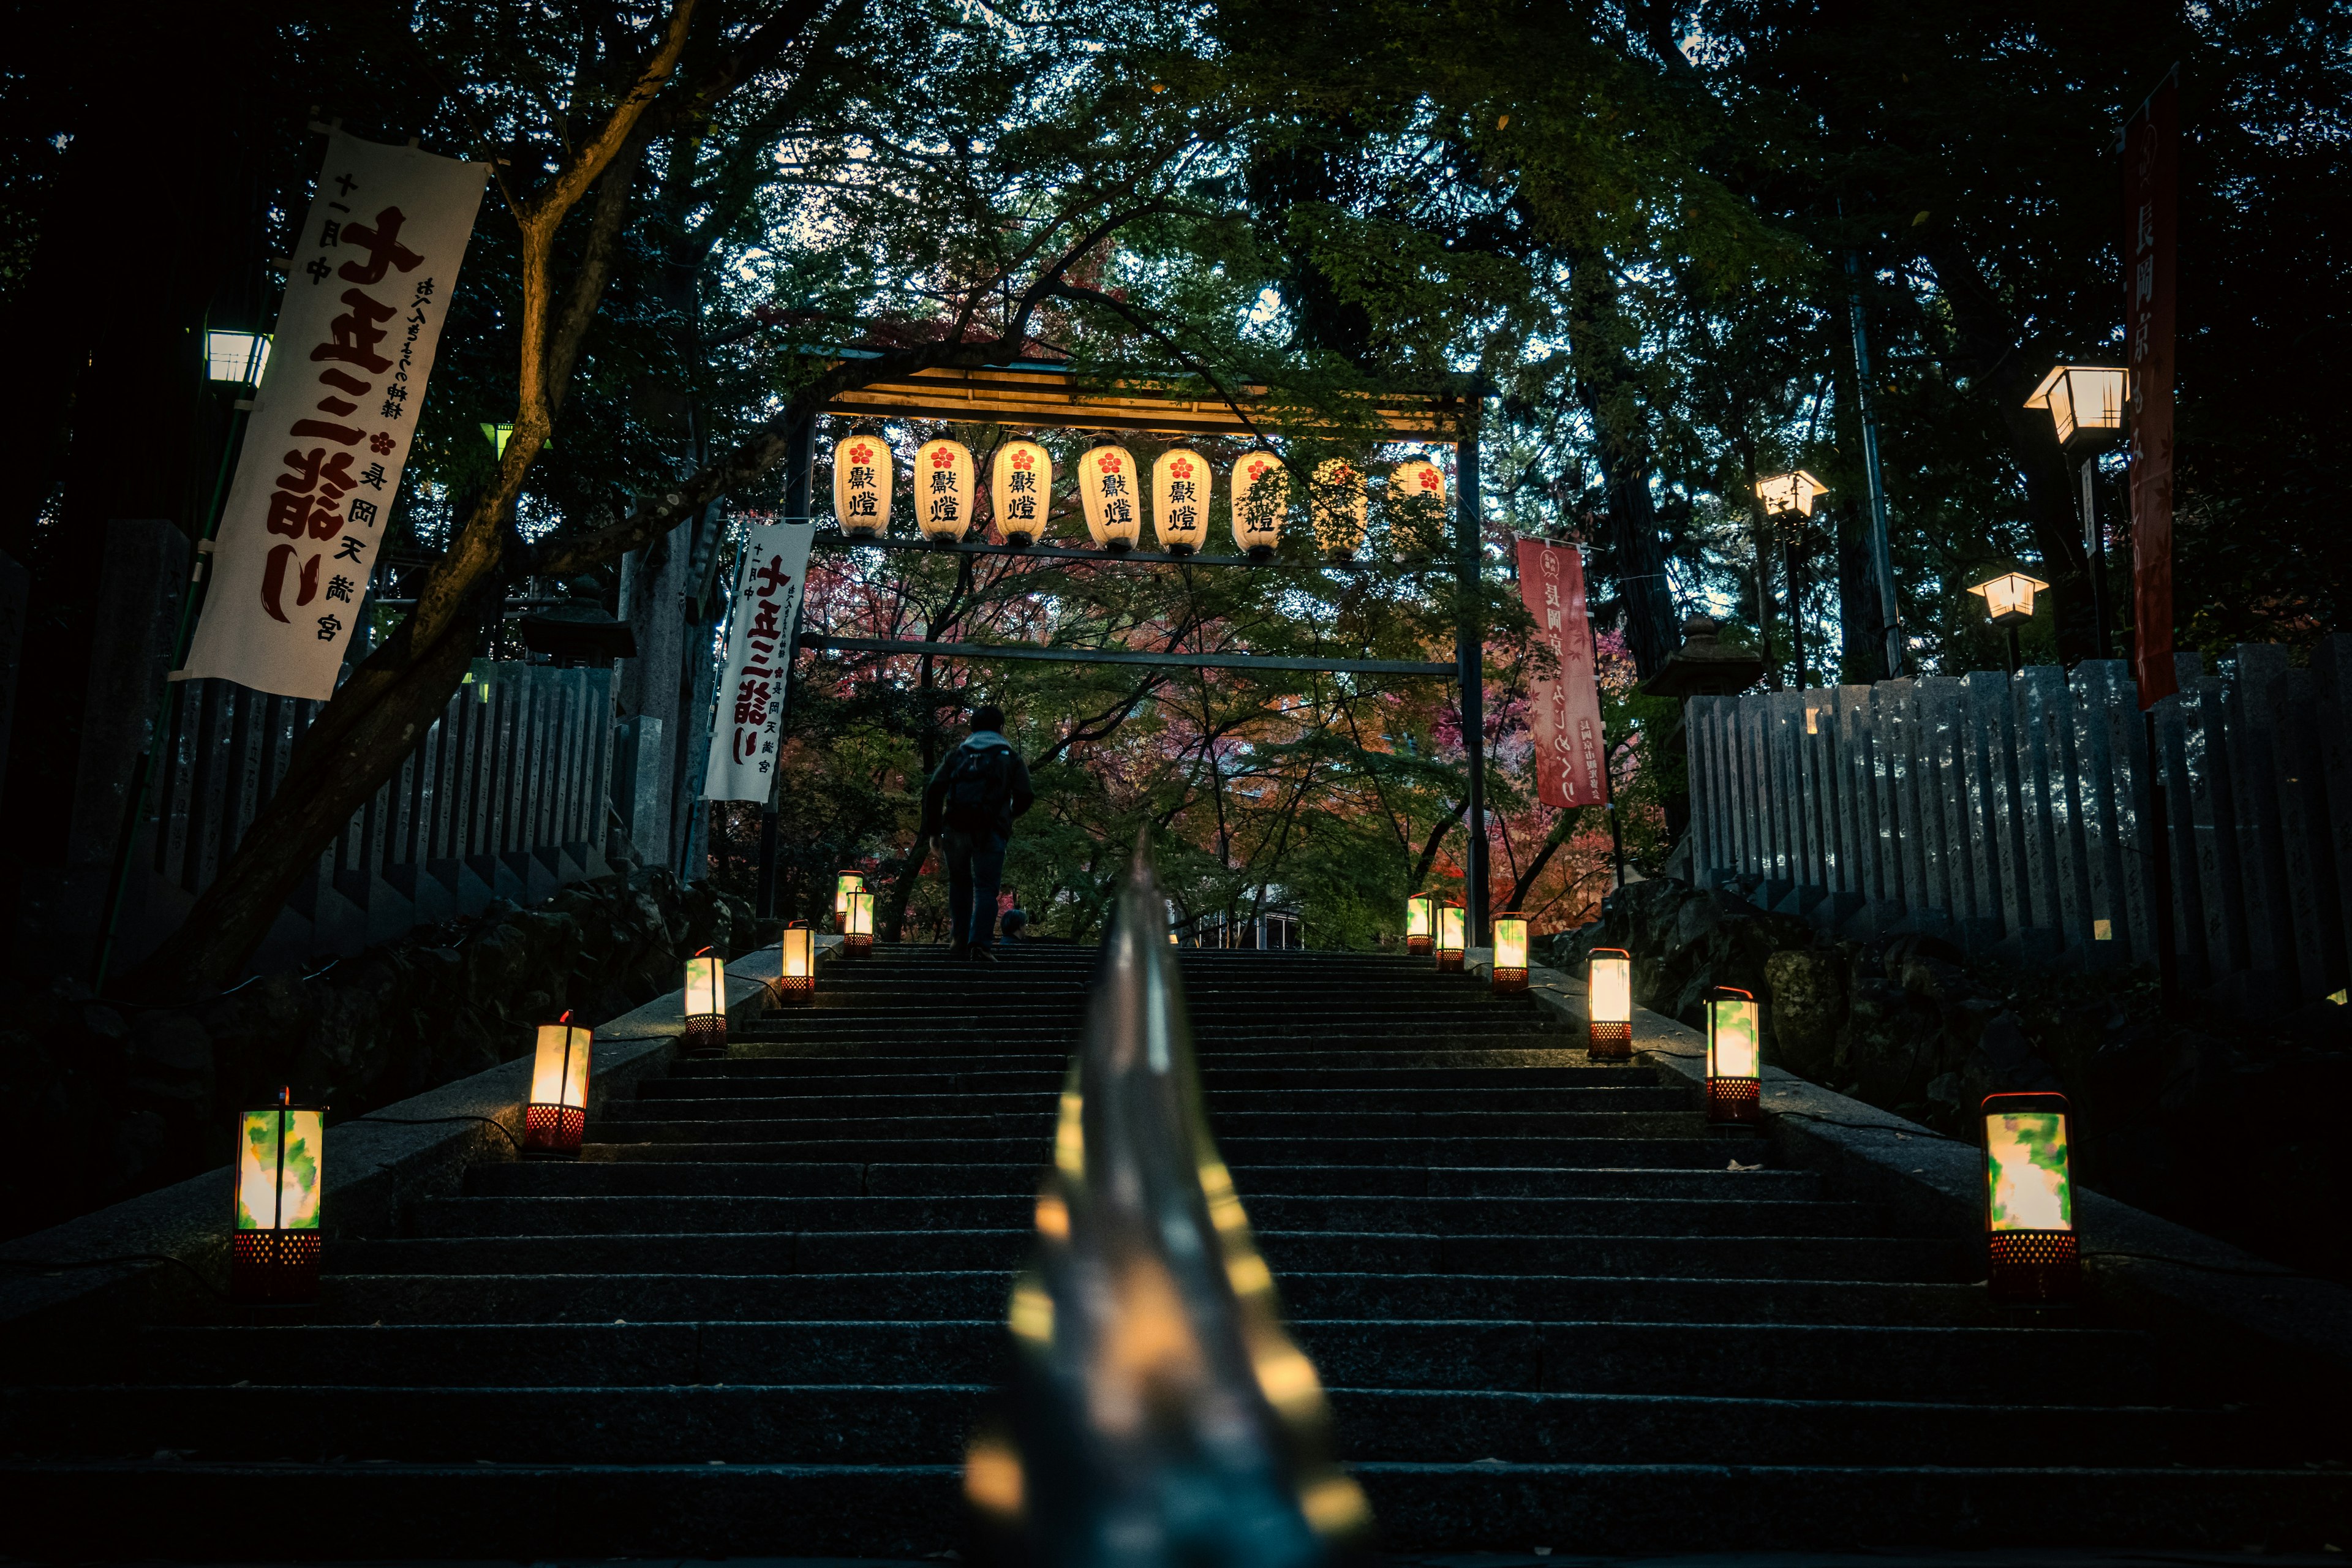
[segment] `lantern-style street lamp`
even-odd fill
[[[878,434],[855,433],[836,442],[834,452],[834,500],[837,524],[845,534],[856,538],[876,538],[887,531],[894,465],[892,448]]]
[[[915,458],[915,493],[913,499],[919,527],[926,539],[938,547],[952,546],[964,539],[972,521],[975,470],[974,459],[969,448],[956,440],[939,438],[922,444]]]
[[[771,994],[779,1004],[805,1005],[813,1002],[814,991],[814,933],[804,922],[795,921],[784,928],[780,937],[779,976]]]
[[[1211,464],[1199,452],[1180,447],[1162,453],[1152,465],[1155,531],[1161,549],[1171,555],[1191,555],[1203,545],[1207,537],[1213,486]]]
[[[845,931],[849,895],[865,888],[863,873],[845,869],[837,873],[834,911],[840,929]]]
[[[873,947],[874,895],[862,888],[849,894],[845,928],[844,957],[870,958]]]
[[[1760,1123],[1760,1020],[1758,1004],[1750,993],[1735,988],[1713,987],[1706,994],[1707,1032],[1706,1088],[1708,1121],[1712,1124]]]
[[[1806,521],[1811,515],[1817,498],[1828,493],[1827,486],[1802,469],[1759,478],[1755,490],[1769,521],[1780,524],[1788,588],[1791,649],[1799,689],[1806,686],[1804,628],[1805,564],[1807,552]],[[1767,541],[1769,529],[1759,527],[1757,542],[1757,584],[1759,629],[1766,662],[1770,665],[1769,627],[1769,595]],[[1779,689],[1777,666],[1771,682]]]
[[[1089,450],[1077,462],[1077,477],[1080,497],[1089,535],[1095,546],[1108,552],[1121,553],[1132,549],[1139,536],[1142,512],[1137,466],[1131,453],[1122,447],[1105,443]]]
[[[1529,987],[1528,921],[1517,913],[1496,915],[1493,921],[1493,957],[1491,990],[1497,994],[1525,994]]]
[[[2118,367],[2062,364],[2052,369],[2024,404],[2048,411],[2063,454],[2076,464],[2084,542],[2092,564],[2091,574],[2098,655],[2103,660],[2111,655],[2105,602],[2105,553],[2104,533],[2097,518],[2095,483],[2098,454],[2123,439],[2125,405],[2128,392],[2127,372]]]
[[[1462,906],[1446,904],[1437,910],[1438,918],[1435,953],[1435,968],[1441,972],[1459,973],[1464,969],[1465,947],[1465,911]]]
[[[576,1158],[583,1142],[593,1031],[570,1023],[569,1009],[554,1023],[538,1028],[530,1091],[525,1110],[523,1152],[527,1158]]]
[[[2029,1305],[2067,1301],[2080,1294],[2078,1243],[2073,1225],[2067,1100],[2057,1093],[2003,1093],[1983,1100],[1990,1293],[1997,1304]]]
[[[1231,482],[1232,531],[1237,546],[1253,561],[1266,561],[1275,553],[1288,498],[1288,476],[1276,453],[1261,449],[1245,454],[1235,465]]]
[[[687,1055],[724,1055],[727,1048],[727,1016],[724,963],[707,946],[687,961],[683,1000],[684,1027],[680,1048]]]
[[[1335,561],[1353,560],[1367,532],[1368,498],[1365,476],[1358,467],[1344,458],[1326,459],[1316,468],[1312,512],[1317,541],[1327,558]]]
[[[1623,949],[1593,949],[1589,958],[1587,995],[1589,1058],[1595,1060],[1632,1060],[1633,1053],[1631,955]]]
[[[2021,668],[2020,628],[2032,619],[2034,593],[2048,589],[2048,584],[2013,571],[1971,587],[1968,591],[1983,598],[1992,625],[2006,631],[2010,674],[2015,675]]]
[[[1433,900],[1430,895],[1419,895],[1408,899],[1405,938],[1407,954],[1427,954],[1433,951]]]
[[[234,1218],[230,1273],[231,1298],[245,1303],[288,1303],[315,1300],[318,1294],[323,1166],[323,1107],[294,1106],[289,1089],[282,1089],[277,1105],[242,1112],[234,1176]]]
[[[997,529],[1009,545],[1026,546],[1036,543],[1048,513],[1054,474],[1053,459],[1047,449],[1034,440],[1020,439],[1006,442],[995,455],[992,481],[992,498]]]
[[[1828,488],[1805,470],[1797,470],[1759,478],[1756,482],[1756,491],[1768,515],[1777,519],[1791,515],[1811,517],[1816,497],[1828,494]]]
[[[257,390],[269,358],[271,341],[269,335],[237,331],[209,330],[205,333],[208,379],[217,383]]]

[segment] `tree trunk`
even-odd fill
[[[1558,850],[1567,840],[1574,825],[1580,820],[1584,807],[1575,807],[1560,811],[1553,827],[1531,862],[1518,877],[1504,907],[1507,911],[1520,910],[1523,900]]]

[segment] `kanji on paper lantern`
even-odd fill
[[[1131,453],[1122,447],[1105,444],[1087,451],[1076,463],[1077,484],[1089,536],[1096,547],[1114,553],[1131,550],[1139,536],[1142,506],[1138,468]]]
[[[1054,474],[1053,458],[1046,448],[1034,440],[1014,439],[999,447],[992,464],[992,498],[996,529],[1007,543],[1025,546],[1038,542],[1049,513]]]
[[[915,460],[913,504],[919,527],[926,538],[936,544],[953,544],[963,540],[973,521],[975,462],[970,450],[961,442],[941,438],[925,442],[918,450]]]
[[[858,537],[877,537],[887,531],[894,467],[893,450],[882,437],[872,434],[856,434],[837,441],[834,452],[834,500],[837,524],[844,533]]]
[[[1443,471],[1427,458],[1416,458],[1400,464],[1390,472],[1388,493],[1392,542],[1401,553],[1430,553],[1442,549],[1446,536],[1446,482]]]
[[[1153,464],[1153,511],[1157,538],[1161,549],[1172,555],[1188,555],[1197,552],[1206,542],[1212,497],[1212,468],[1207,459],[1196,451],[1178,447],[1161,454]]]
[[[1237,545],[1253,560],[1270,559],[1278,544],[1282,521],[1288,503],[1289,479],[1278,455],[1263,449],[1245,454],[1235,465],[1230,485],[1233,535]]]
[[[1311,513],[1318,544],[1328,559],[1351,560],[1360,547],[1367,531],[1368,498],[1365,478],[1360,468],[1345,458],[1328,458],[1317,465],[1310,491]]]

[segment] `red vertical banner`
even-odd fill
[[[2132,535],[2135,674],[2143,709],[2178,689],[2173,663],[2172,552],[2177,204],[2178,80],[2169,76],[2130,121],[2125,133],[2126,220],[2124,259],[2129,412],[2128,480]]]
[[[1580,553],[1576,545],[1522,538],[1517,542],[1517,567],[1523,601],[1537,623],[1539,637],[1558,658],[1558,673],[1532,682],[1531,725],[1535,742],[1538,799],[1559,808],[1605,804],[1609,797],[1609,780]]]

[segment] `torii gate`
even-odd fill
[[[1387,439],[1451,445],[1455,450],[1454,557],[1459,608],[1455,658],[1451,663],[1096,650],[875,638],[803,637],[795,646],[842,651],[1078,663],[1451,677],[1457,680],[1466,766],[1465,925],[1475,944],[1487,929],[1488,870],[1484,798],[1483,679],[1484,631],[1477,584],[1482,533],[1480,523],[1478,401],[1475,395],[1373,397],[1367,409]],[[908,418],[1263,439],[1252,408],[1269,408],[1265,387],[1244,387],[1229,398],[1195,384],[1138,381],[1093,385],[1058,364],[1020,363],[982,369],[931,368],[844,392],[817,412],[871,419]],[[1263,569],[1268,564],[1235,555],[1173,555],[1136,550],[1116,554],[1055,545],[997,545],[967,541],[948,547],[908,537],[852,538],[836,531],[817,536],[824,548],[880,548]],[[762,824],[762,912],[772,912],[773,809]],[[801,486],[813,479],[813,451],[801,466]]]

